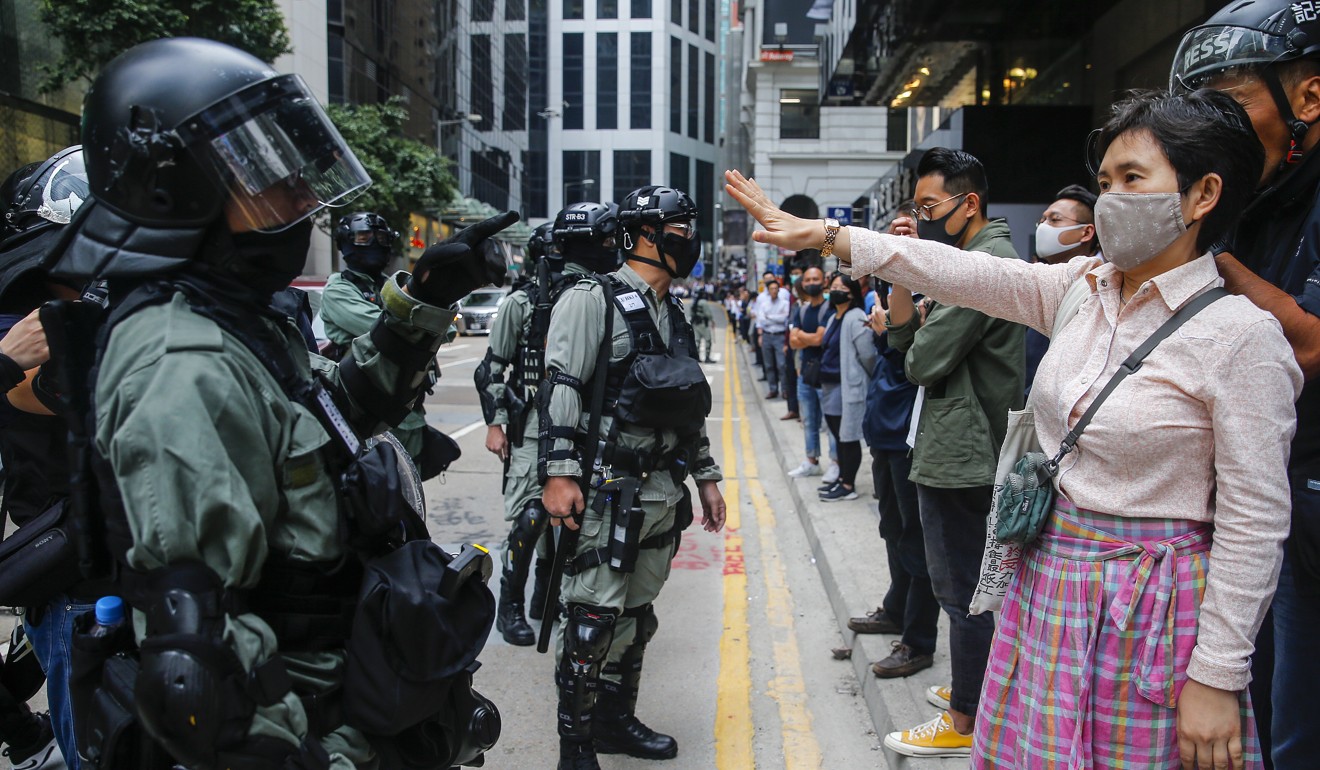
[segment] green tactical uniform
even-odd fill
[[[602,340],[607,310],[614,313],[610,360],[615,363],[630,355],[632,343],[628,325],[616,306],[607,307],[603,289],[594,281],[581,281],[564,293],[553,311],[547,342],[546,367],[587,383],[593,378]],[[562,599],[565,604],[576,603],[623,611],[648,605],[657,597],[669,574],[674,546],[640,549],[632,574],[617,572],[604,563],[565,577],[562,587]],[[645,474],[637,497],[644,515],[640,536],[642,541],[672,531],[682,491],[667,470]],[[575,425],[580,433],[588,428],[587,398],[571,387],[555,387],[548,408],[554,425]],[[613,274],[639,293],[665,345],[670,339],[669,305],[627,264]],[[617,446],[641,455],[679,444],[679,435],[669,429],[658,433],[624,424],[618,430]],[[608,546],[610,532],[604,517],[597,509],[594,490],[587,496],[577,553]],[[601,678],[619,682],[615,668],[637,632],[637,619],[625,613],[617,621]],[[693,475],[695,481],[721,481],[720,469],[711,458],[703,426]],[[548,476],[580,476],[582,469],[577,459],[551,459],[547,464]],[[572,440],[556,437],[553,448],[557,453],[572,450]],[[610,435],[613,418],[607,414],[600,422],[600,439]],[[560,626],[560,656],[563,630]]]
[[[705,300],[698,297],[693,300],[690,313],[691,321],[694,331],[699,357],[703,361],[709,361],[712,344],[712,335],[713,319]]]
[[[270,552],[279,550],[297,562],[332,562],[343,556],[336,488],[319,450],[332,440],[315,415],[290,400],[264,364],[248,348],[209,319],[191,311],[181,294],[169,303],[142,308],[116,326],[107,344],[96,387],[96,443],[113,468],[134,540],[126,559],[134,570],[147,571],[186,561],[201,561],[219,575],[227,589],[250,589],[257,585]],[[380,293],[387,326],[403,339],[423,349],[448,331],[456,311],[424,304],[403,292],[404,273],[389,279]],[[280,652],[273,631],[257,614],[227,614],[224,637],[248,671]],[[304,694],[330,691],[343,679],[344,651],[283,654],[295,691]],[[248,733],[298,744],[309,728],[300,699],[291,692],[273,706],[258,707]],[[385,393],[402,396],[400,371],[365,334],[350,342],[361,372]],[[361,733],[343,725],[323,740],[336,768],[374,767],[373,751]],[[302,376],[313,369],[338,382],[336,363],[307,353],[298,329],[286,323],[280,331]],[[356,404],[345,413],[358,435],[376,433],[381,426]],[[137,638],[145,637],[144,615],[135,613]]]
[[[520,356],[531,327],[535,301],[526,288],[510,292],[501,302],[491,328],[489,339],[491,383],[484,389],[496,406],[495,416],[489,425],[509,426],[505,390],[508,386],[505,375],[515,371],[512,362]],[[535,388],[530,388],[524,395],[527,405],[523,440],[515,445],[510,437],[510,460],[505,476],[505,521],[512,521],[533,501],[539,499],[542,489],[537,477],[539,419],[535,407]],[[563,276],[587,274],[587,270],[574,263],[566,263]]]
[[[342,272],[331,275],[323,291],[320,312],[328,339],[343,350],[358,337],[369,332],[382,311],[380,303],[380,291],[372,277],[364,273],[345,268]],[[424,404],[420,398],[417,404],[392,432],[399,440],[415,461],[423,449],[423,433],[426,423]]]

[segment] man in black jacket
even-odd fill
[[[1217,264],[1229,290],[1246,296],[1279,320],[1308,382],[1297,402],[1298,426],[1293,442],[1289,469],[1293,507],[1292,529],[1272,610],[1273,624],[1266,622],[1255,643],[1252,690],[1266,763],[1282,769],[1313,767],[1320,750],[1320,734],[1310,721],[1311,691],[1320,679],[1320,659],[1310,649],[1320,630],[1320,389],[1315,380],[1320,371],[1320,148],[1320,18],[1288,0],[1262,0],[1250,3],[1234,2],[1185,35],[1171,67],[1171,87],[1177,89],[1214,88],[1230,94],[1245,107],[1267,155],[1259,193],[1242,217],[1235,233],[1217,251]]]

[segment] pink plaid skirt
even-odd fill
[[[1078,509],[1061,499],[1037,542],[1024,553],[1023,563],[1012,581],[999,616],[977,716],[972,763],[973,768],[1064,768],[1068,770],[1180,768],[1175,707],[1197,637],[1199,609],[1205,587],[1213,527],[1188,520],[1125,518]],[[1247,769],[1263,767],[1249,694],[1242,693],[1243,743]]]

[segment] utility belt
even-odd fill
[[[640,451],[623,447],[616,442],[600,442],[597,456],[601,467],[609,469],[611,473],[643,480],[650,474],[662,470],[668,470],[675,484],[681,485],[688,477],[695,452],[692,446],[681,446],[670,449],[662,445],[651,451]]]
[[[640,551],[671,548],[671,557],[679,551],[682,534],[695,518],[690,489],[685,485],[681,487],[682,496],[676,508],[674,525],[668,530],[643,539],[639,536],[645,519],[639,496],[641,483],[636,477],[626,477],[598,478],[593,487],[598,491],[593,502],[593,513],[604,518],[606,506],[610,508],[608,523],[610,539],[606,545],[577,553],[575,557],[565,565],[564,574],[575,575],[601,565],[608,565],[612,571],[629,574],[634,571]]]

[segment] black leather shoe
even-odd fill
[[[535,633],[524,617],[523,603],[505,602],[501,599],[497,613],[496,626],[507,643],[517,646],[530,646],[536,643],[536,637]]]
[[[909,676],[933,665],[933,654],[917,654],[912,648],[896,640],[892,645],[893,652],[886,658],[873,664],[872,671],[878,678],[897,678]]]
[[[572,741],[561,738],[560,743],[560,757],[557,770],[601,770],[597,757],[591,741]]]
[[[644,724],[634,715],[623,715],[617,718],[601,718],[597,711],[593,728],[593,739],[596,751],[601,754],[623,754],[642,759],[658,760],[671,759],[677,756],[678,750],[677,742],[673,737],[656,732]]]
[[[902,633],[901,625],[886,614],[882,608],[877,608],[874,612],[862,617],[855,617],[848,619],[848,628],[858,634],[890,634],[897,635]]]

